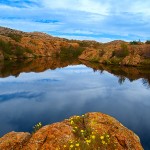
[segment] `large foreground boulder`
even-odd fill
[[[40,129],[33,134],[25,133],[20,132],[20,133],[15,132],[11,132],[3,136],[0,140],[0,150],[71,150],[100,150],[98,149],[105,150],[143,150],[143,149],[140,143],[140,140],[137,135],[125,127],[114,118],[104,114],[100,113],[88,113],[81,116],[74,116],[61,122],[45,126]]]

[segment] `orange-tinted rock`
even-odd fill
[[[137,66],[139,63],[140,65],[141,59],[140,55],[136,54],[138,55],[131,55],[124,58],[121,63],[123,65],[128,65]]]
[[[113,42],[109,42],[102,45],[102,44],[97,48],[86,48],[83,52],[79,57],[79,59],[90,61],[95,61],[100,63],[109,64],[121,65],[136,66],[149,65],[150,51],[150,44],[146,44],[142,43],[138,45],[132,45],[126,42],[122,41],[111,41]]]
[[[71,118],[78,119],[84,120],[80,122],[80,127],[84,128],[85,132],[89,132],[89,128],[91,133],[96,132],[96,134],[102,137],[103,138],[102,134],[107,133],[107,135],[109,135],[111,143],[105,146],[105,149],[109,150],[113,150],[115,144],[115,146],[117,150],[129,150],[133,149],[138,150],[143,150],[142,145],[141,147],[140,141],[137,135],[136,135],[131,131],[125,127],[115,119],[114,118],[104,114],[100,113],[88,113],[83,116],[84,117],[74,116],[70,118],[72,119],[65,120],[62,122],[56,123],[49,125],[45,126],[40,129],[35,133],[31,135],[28,133],[20,133],[12,132],[5,135],[1,138],[0,139],[0,149],[5,150],[13,150],[11,149],[18,150],[52,150],[61,149],[59,150],[67,149],[63,146],[68,144],[70,140],[73,141],[81,139],[74,133],[73,128],[74,128],[71,121],[73,119]],[[76,150],[81,149],[80,146]],[[91,150],[93,150],[93,146],[92,145]],[[89,145],[89,150],[90,148],[90,143]],[[67,148],[70,149],[72,148]]]
[[[31,135],[29,133],[17,132],[19,133],[15,132],[11,132],[5,135],[1,138],[0,139],[0,150],[21,150],[26,142],[30,139]]]
[[[83,52],[79,57],[79,59],[87,60],[91,61],[95,61],[93,60],[98,61],[99,59],[99,51],[95,49],[91,48],[86,48]]]

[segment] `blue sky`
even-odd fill
[[[125,0],[120,1],[116,0],[0,0],[0,26],[3,26],[20,30],[27,31],[36,31],[45,32],[52,35],[57,36],[63,37],[71,39],[84,39],[95,40],[103,42],[119,39],[130,41],[131,40],[137,40],[141,39],[143,41],[150,39],[150,0],[144,0],[146,1],[138,0],[135,1]]]

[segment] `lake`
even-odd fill
[[[33,132],[33,126],[41,121],[44,125],[60,121],[73,115],[80,115],[89,112],[100,112],[105,113],[114,117],[127,127],[136,133],[140,138],[143,146],[145,150],[150,150],[150,74],[150,69],[127,67],[108,66],[82,61],[75,60],[63,61],[59,59],[47,58],[42,58],[38,59],[31,59],[24,61],[6,61],[0,63],[0,136],[1,136],[11,131],[24,131]]]

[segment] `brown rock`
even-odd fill
[[[81,59],[91,61],[98,61],[99,59],[99,51],[95,49],[91,48],[86,48],[83,52],[79,57],[79,59]]]
[[[124,65],[137,66],[139,63],[140,65],[141,59],[140,55],[136,54],[137,55],[130,55],[124,58],[120,64]]]
[[[24,144],[29,140],[31,135],[28,133],[18,132],[20,133],[15,132],[11,132],[5,135],[1,138],[0,139],[0,150],[18,150],[22,149]]]
[[[115,149],[120,150],[143,150],[142,145],[141,147],[140,141],[137,135],[136,135],[131,131],[125,127],[115,119],[114,118],[104,114],[100,113],[88,113],[83,116],[74,116],[67,120],[62,121],[64,122],[54,123],[55,124],[45,126],[40,129],[35,133],[31,135],[28,133],[21,133],[11,132],[5,135],[1,138],[0,139],[0,149],[5,150],[41,150],[52,150],[61,149],[59,150],[68,149],[73,149],[70,147],[75,146],[77,146],[76,150],[80,149],[79,150],[83,149],[82,146],[87,146],[89,150],[99,149],[98,148],[109,150]]]

